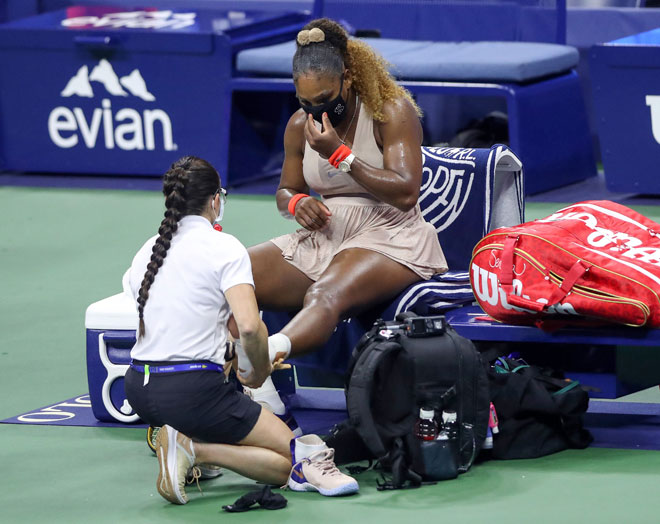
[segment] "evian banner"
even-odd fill
[[[122,76],[118,76],[109,60],[102,59],[90,69],[89,65],[82,65],[68,81],[60,93],[62,104],[54,108],[48,116],[48,134],[54,145],[64,149],[83,147],[90,149],[101,147],[108,149],[118,148],[125,151],[162,149],[166,151],[174,151],[178,148],[173,139],[172,121],[166,111],[155,106],[156,97],[149,89],[139,69],[135,69]],[[97,100],[97,107],[86,110],[75,104],[81,98]],[[113,100],[120,101],[113,109]]]
[[[262,138],[261,131],[242,119],[244,110],[232,100],[232,58],[241,46],[271,42],[275,37],[290,38],[310,19],[307,11],[216,9],[191,10],[182,2],[182,9],[73,6],[15,20],[0,27],[0,69],[7,74],[0,75],[0,169],[19,172],[161,176],[174,161],[185,155],[195,155],[207,160],[217,168],[226,183],[229,177],[230,147],[236,151],[231,176],[236,178],[256,176],[272,155],[270,143],[281,144],[281,140]],[[230,119],[233,112],[240,117],[233,120],[235,142],[230,141]]]

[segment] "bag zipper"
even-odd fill
[[[576,284],[571,290],[572,293],[601,302],[625,304],[636,307],[641,310],[644,317],[644,322],[640,324],[634,324],[619,322],[620,325],[636,327],[644,326],[648,320],[650,313],[650,307],[645,303],[638,300],[605,292],[585,286]],[[556,273],[549,270],[534,257],[527,252],[519,248],[514,248],[514,253],[524,260],[525,260],[541,274],[547,277],[557,285],[561,285],[563,279]],[[657,299],[657,294],[647,286],[636,280],[617,273],[594,264],[593,266],[621,278],[623,278],[648,289],[654,293]],[[503,250],[503,244],[490,244],[479,249],[473,254],[473,258],[483,251],[495,249]],[[580,258],[552,243],[533,235],[529,235],[544,241],[571,255],[575,260]]]

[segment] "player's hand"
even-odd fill
[[[321,132],[316,128],[312,115],[308,114],[307,120],[304,129],[304,135],[311,148],[318,152],[323,158],[328,159],[343,142],[339,137],[331,123],[327,113],[323,113],[322,118],[323,127]]]
[[[295,219],[301,226],[310,231],[315,231],[324,228],[329,222],[332,214],[325,204],[316,198],[310,197],[304,197],[296,204],[295,211]]]

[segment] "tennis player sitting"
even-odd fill
[[[334,452],[316,434],[296,438],[284,422],[240,391],[225,378],[228,319],[233,315],[242,347],[250,362],[252,371],[240,377],[241,383],[251,387],[259,387],[272,371],[266,327],[259,317],[249,256],[243,245],[233,236],[214,230],[213,224],[222,213],[226,194],[215,169],[204,160],[189,156],[176,161],[165,174],[163,185],[166,210],[157,235],[148,240],[135,256],[131,266],[124,276],[124,290],[135,300],[139,316],[138,340],[131,351],[132,363],[125,377],[125,388],[128,401],[142,419],[153,426],[162,426],[157,437],[156,448],[160,470],[157,482],[158,492],[171,503],[180,504],[188,503],[185,487],[187,477],[200,478],[199,464],[209,464],[224,467],[255,480],[300,491],[314,490],[329,496],[353,493],[358,490],[357,482],[337,469],[333,461]]]

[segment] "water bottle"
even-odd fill
[[[438,426],[435,420],[435,413],[433,409],[422,407],[419,412],[419,417],[414,426],[414,433],[417,438],[424,441],[431,441],[435,440],[438,434]]]
[[[446,433],[448,441],[455,457],[458,458],[459,448],[458,440],[459,436],[457,414],[455,411],[446,410],[442,414],[442,429],[443,433]]]
[[[443,429],[447,434],[449,440],[457,440],[458,436],[458,426],[457,415],[455,411],[443,411],[442,416],[442,423]]]

